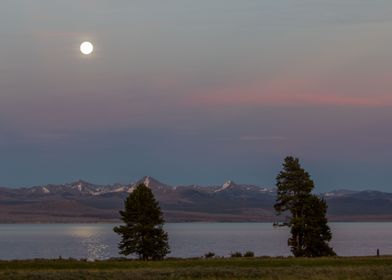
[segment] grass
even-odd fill
[[[111,260],[90,262],[74,260],[34,260],[12,261],[0,261],[0,279],[65,279],[69,280],[78,279],[169,279],[270,279],[278,280],[307,279],[327,280],[332,279],[351,279],[355,280],[376,279],[392,279],[392,257],[343,257],[310,259],[304,258],[270,258],[266,257],[252,258],[223,258],[201,259],[170,259],[159,261]]]

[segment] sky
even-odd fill
[[[173,0],[64,1],[3,0],[0,15],[0,186],[20,187],[52,183],[63,183],[81,179],[102,184],[118,182],[129,183],[147,174],[171,185],[189,184],[216,185],[230,179],[234,182],[273,186],[285,155],[297,156],[315,181],[317,191],[323,191],[345,188],[391,190],[390,178],[392,165],[392,34],[392,2],[388,0]],[[94,43],[94,52],[87,57],[80,53],[79,46],[84,40]]]

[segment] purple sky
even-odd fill
[[[0,186],[26,186],[48,183],[61,183],[81,178],[97,183],[130,182],[148,174],[170,184],[220,184],[229,179],[271,187],[285,155],[297,155],[315,180],[318,191],[342,188],[390,190],[392,146],[392,35],[392,3],[387,0],[319,0],[260,0],[221,0],[115,1],[17,1],[5,0],[0,11]],[[79,44],[86,40],[93,42],[96,51],[88,57],[79,54]]]

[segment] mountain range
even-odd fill
[[[153,192],[160,204],[167,222],[186,222],[205,221],[214,222],[218,221],[235,222],[270,222],[285,219],[276,216],[273,207],[275,201],[276,189],[244,184],[238,184],[232,181],[228,181],[219,186],[201,186],[197,185],[177,186],[171,186],[160,182],[152,177],[146,176],[134,183],[128,184],[98,185],[81,180],[71,183],[56,185],[52,184],[27,188],[0,188],[0,223],[42,223],[95,222],[119,222],[119,216],[118,211],[123,208],[123,201],[134,189],[140,183],[146,184]],[[392,221],[392,193],[368,190],[364,191],[339,190],[320,194],[327,201],[329,221]]]

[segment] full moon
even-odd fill
[[[82,54],[87,55],[91,54],[93,51],[93,44],[87,41],[83,42],[80,46],[80,50]]]

